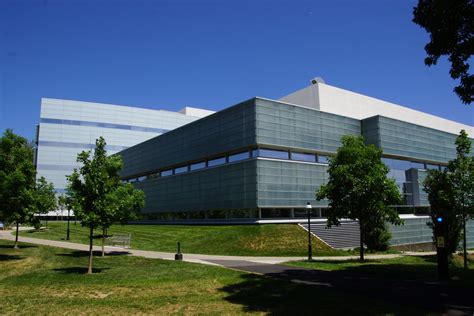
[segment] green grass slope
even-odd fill
[[[132,233],[132,248],[136,249],[172,252],[176,252],[178,240],[181,244],[183,253],[197,253],[202,254],[256,256],[307,256],[307,233],[297,225],[283,224],[275,224],[273,225],[227,225],[211,226],[189,225],[114,225],[109,229],[108,234],[121,233]],[[25,231],[20,233],[21,236],[55,240],[65,240],[66,232],[66,223],[60,222],[49,222],[47,229],[39,231]],[[347,252],[332,249],[313,236],[313,256],[346,255]],[[88,229],[71,223],[71,242],[88,243]],[[97,237],[100,237],[101,231],[96,231]],[[96,239],[95,244],[100,244],[100,240]]]

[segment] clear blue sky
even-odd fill
[[[231,1],[190,0],[122,1],[54,1],[0,0],[0,129],[10,127],[23,136],[33,138],[35,124],[39,121],[40,97],[61,98],[173,110],[186,106],[193,106],[219,110],[254,96],[278,98],[309,84],[310,77],[321,76],[329,84],[472,125],[474,121],[474,105],[464,106],[452,91],[456,83],[449,77],[447,61],[443,60],[437,67],[424,67],[424,48],[429,36],[412,21],[412,9],[416,1],[397,0],[349,1],[245,0]]]

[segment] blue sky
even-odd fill
[[[173,110],[188,106],[219,110],[255,96],[277,99],[307,85],[312,77],[321,76],[329,84],[406,106],[467,124],[474,125],[474,108],[461,103],[452,90],[457,83],[448,76],[449,66],[444,58],[436,67],[427,68],[423,62],[428,35],[410,20],[416,1],[385,0],[381,1],[304,1],[292,0],[214,1],[206,0],[106,1],[65,1],[17,1],[1,0],[0,5],[0,129],[11,128],[25,137],[33,138],[35,124],[39,121],[40,97],[61,98]]]

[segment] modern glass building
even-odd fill
[[[66,186],[66,175],[71,174],[73,169],[77,166],[76,160],[78,152],[91,149],[95,146],[95,140],[102,135],[106,140],[108,153],[112,154],[196,120],[215,112],[187,107],[178,112],[164,111],[125,106],[77,101],[43,98],[41,102],[41,109],[40,122],[37,127],[35,163],[38,177],[44,176],[47,180],[53,183],[57,193],[63,193]]]
[[[315,201],[315,192],[319,186],[327,181],[328,157],[336,153],[342,135],[363,135],[367,142],[383,149],[384,159],[404,196],[404,203],[396,206],[400,213],[413,214],[426,214],[429,207],[426,195],[422,189],[422,181],[426,175],[426,170],[444,168],[449,160],[455,157],[455,138],[462,128],[473,136],[473,127],[454,122],[327,85],[321,81],[315,81],[312,85],[279,100],[273,100],[256,97],[119,152],[124,160],[123,180],[133,183],[146,194],[146,206],[142,211],[145,219],[152,220],[178,219],[255,218],[298,218],[306,215],[305,204],[310,201],[315,208],[315,215],[323,217],[327,209],[327,201]]]

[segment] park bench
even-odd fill
[[[109,245],[124,248],[130,248],[131,246],[131,233],[126,234],[122,233],[116,233],[111,236],[112,237],[107,238],[107,242]]]

